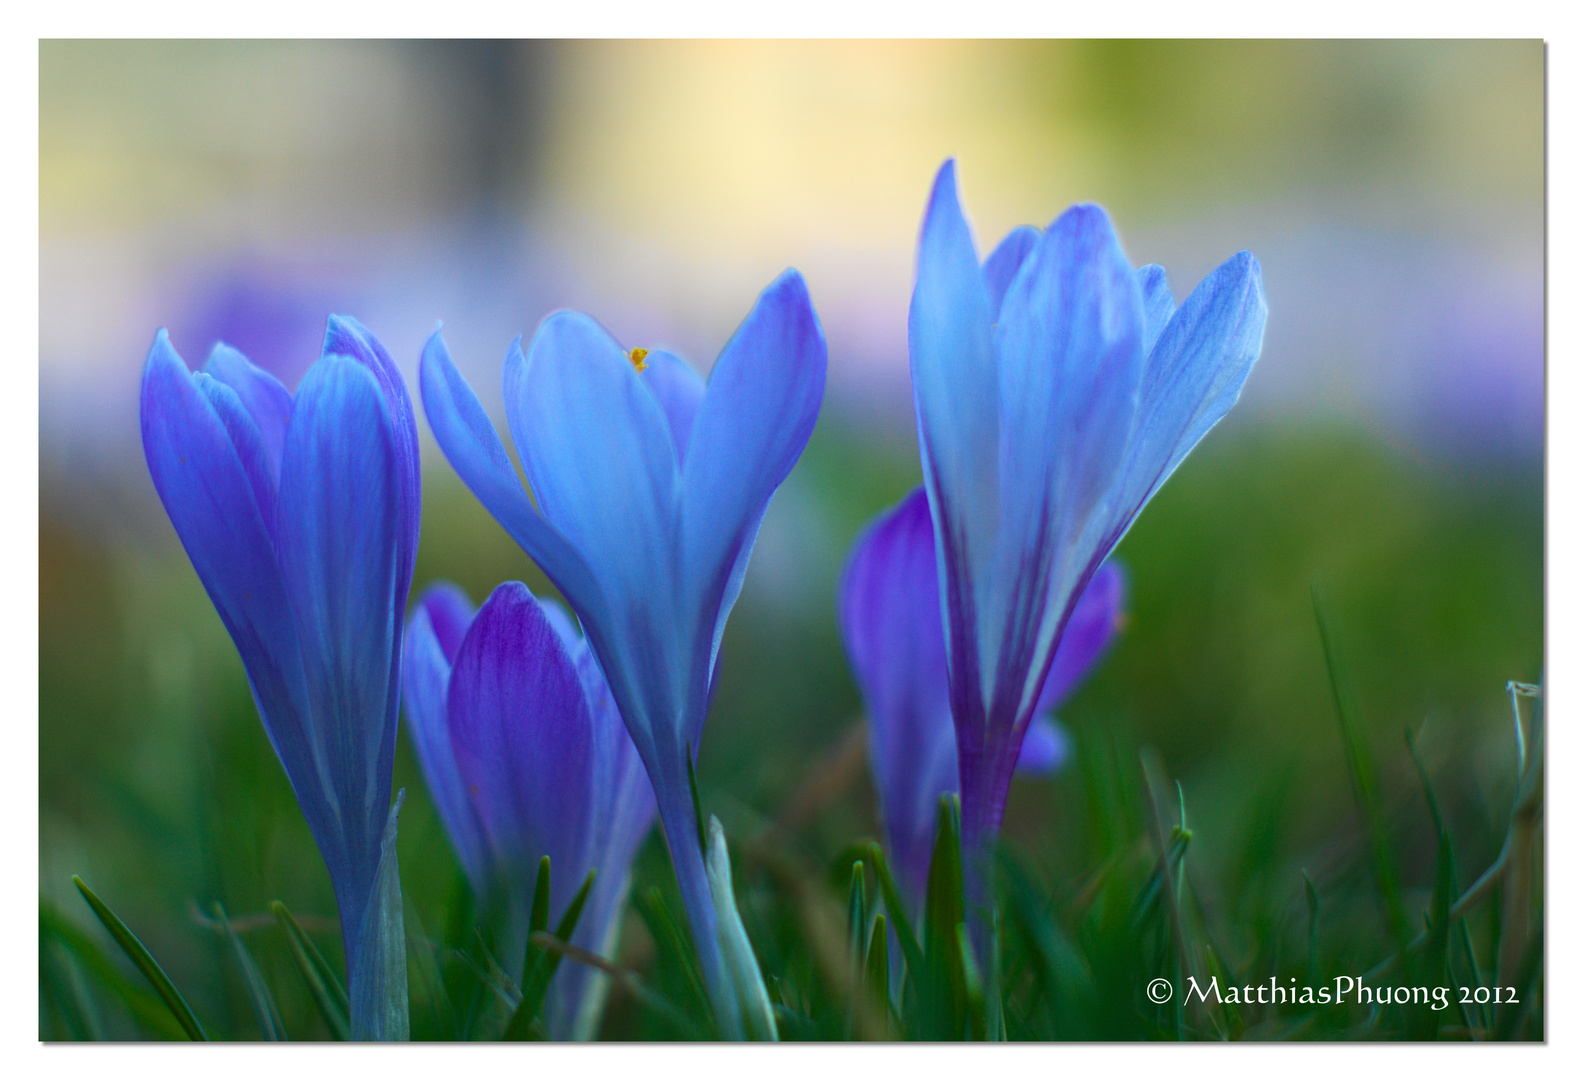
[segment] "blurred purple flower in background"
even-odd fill
[[[1161,268],[1132,269],[1102,208],[1074,206],[1041,232],[1025,225],[1009,234],[981,266],[957,197],[953,160],[938,172],[921,231],[909,326],[912,376],[923,470],[936,536],[950,694],[960,765],[963,843],[974,944],[987,972],[992,900],[984,858],[997,832],[1025,732],[1079,597],[1143,506],[1198,441],[1233,406],[1261,347],[1266,312],[1257,260],[1243,251],[1210,273],[1178,311]]]
[[[517,340],[505,358],[505,411],[536,506],[529,498],[483,408],[453,364],[437,331],[423,352],[421,394],[436,439],[461,478],[562,592],[578,614],[651,780],[720,1031],[729,1038],[742,1032],[740,1007],[726,972],[688,776],[699,747],[724,622],[740,592],[750,552],[770,499],[800,456],[818,416],[828,364],[824,337],[800,274],[790,269],[767,288],[717,359],[707,385],[673,353],[624,351],[603,327],[586,315],[562,310],[543,320],[525,356]]]
[[[840,619],[844,640],[868,713],[870,762],[879,794],[886,839],[898,886],[914,920],[920,913],[928,876],[940,795],[960,790],[955,729],[952,725],[933,527],[925,491],[921,486],[871,524],[855,544],[840,586]],[[1108,562],[1095,574],[1074,611],[1037,700],[1017,765],[1017,772],[1039,774],[1056,771],[1066,760],[1069,737],[1050,714],[1103,656],[1119,627],[1124,604],[1125,578],[1117,565]]]
[[[389,800],[398,706],[401,629],[417,548],[421,497],[415,420],[403,381],[381,344],[355,319],[331,316],[320,361],[307,372],[294,399],[278,380],[226,345],[216,345],[202,372],[190,372],[161,329],[147,358],[141,390],[141,423],[146,462],[171,521],[242,658],[258,710],[329,870],[342,923],[354,1039],[405,1038],[407,1031],[405,947],[395,844],[397,812]]]
[[[598,875],[571,941],[586,949],[612,958],[629,881],[629,866],[656,813],[652,788],[588,644],[557,605],[539,603],[520,582],[499,585],[475,617],[469,598],[447,582],[428,588],[407,627],[403,675],[408,724],[426,781],[477,897],[503,886],[513,927],[506,935],[511,962],[524,942],[537,864],[545,854],[551,858],[550,926],[558,922],[591,869]],[[608,978],[581,963],[560,965],[544,1003],[546,1028],[553,1039],[590,1038],[597,1028]]]

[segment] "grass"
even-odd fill
[[[1147,510],[1120,550],[1131,577],[1129,624],[1116,649],[1063,712],[1077,755],[1060,776],[1015,785],[998,860],[999,972],[976,971],[947,918],[913,928],[914,978],[899,978],[903,922],[885,900],[856,693],[835,632],[832,601],[841,561],[858,527],[916,483],[916,459],[827,419],[767,518],[742,600],[728,629],[697,779],[703,811],[720,816],[732,846],[738,907],[764,973],[782,1039],[1000,1034],[1013,1039],[1542,1039],[1542,700],[1507,682],[1537,683],[1542,652],[1542,497],[1534,465],[1430,470],[1355,432],[1243,428],[1211,437]],[[328,878],[254,712],[235,652],[177,547],[78,532],[41,506],[40,745],[40,1038],[180,1039],[186,1030],[70,884],[78,873],[143,947],[212,1039],[335,1038],[342,957]],[[470,895],[403,739],[395,782],[409,791],[400,831],[414,1038],[499,1038],[522,996]],[[656,832],[641,849],[600,1037],[630,1039],[706,1038],[711,1028],[664,844]],[[480,598],[501,579],[517,576],[543,592],[544,580],[443,470],[429,473],[417,586],[448,576]],[[1447,987],[1447,1006],[1257,1000],[1259,988],[1329,988],[1356,978],[1376,988]],[[531,942],[540,957],[587,963],[545,927]],[[1168,978],[1170,1000],[1150,1001],[1145,987]],[[950,910],[951,881],[940,880],[937,912]],[[1188,998],[1189,979],[1221,994]]]

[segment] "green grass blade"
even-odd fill
[[[905,963],[914,981],[921,978],[924,964],[921,948],[915,935],[882,851],[877,843],[871,843],[868,852],[891,923],[896,933]]]
[[[1319,582],[1315,580],[1312,587],[1313,605],[1342,734],[1347,765],[1355,797],[1369,835],[1375,879],[1383,901],[1387,924],[1400,952],[1406,951],[1412,935],[1401,899],[1383,816],[1373,761],[1358,720],[1354,695],[1341,649],[1337,631],[1328,613]]]
[[[890,1006],[888,947],[888,927],[885,915],[881,913],[875,917],[872,932],[867,946],[865,978],[871,994],[876,1001],[882,1002],[888,1013]]]
[[[208,1037],[193,1011],[157,962],[124,923],[76,874],[71,879],[96,915],[118,944],[149,981],[175,1017],[189,1038],[195,1041],[208,1041]]]
[[[93,938],[62,914],[47,899],[40,897],[40,926],[41,942],[50,936],[80,964],[85,973],[114,995],[126,1008],[142,1028],[163,1039],[177,1040],[186,1038],[184,1031],[158,996],[143,985],[130,979]]]
[[[214,912],[222,930],[230,942],[258,1020],[261,1041],[287,1041],[287,1036],[278,1009],[270,991],[249,950],[229,920],[222,904],[216,901],[214,905]]]
[[[532,942],[530,934],[529,951],[537,954],[531,968],[524,977],[521,1000],[501,1037],[509,1042],[529,1039],[533,1033],[533,1024],[542,1008],[551,980],[558,969],[563,952],[546,949]],[[555,929],[554,935],[560,942],[569,942],[574,933],[596,877],[596,871],[590,871],[579,891],[573,898]],[[541,862],[540,881],[548,892],[548,857]],[[541,928],[535,928],[534,933],[542,933]]]
[[[694,809],[697,834],[700,850],[706,855],[708,848],[706,829],[696,777],[692,751],[689,743],[686,749],[686,762],[689,787]]]
[[[654,941],[659,954],[657,971],[671,973],[680,984],[680,989],[695,1016],[710,1016],[711,1011],[694,951],[665,901],[663,892],[655,885],[633,893],[632,903]]]
[[[295,960],[333,1039],[343,1041],[349,1039],[349,1002],[346,990],[324,957],[282,902],[277,900],[270,904],[271,910],[286,936]]]
[[[548,930],[548,909],[551,885],[551,862],[548,854],[540,858],[530,908],[528,941],[525,947],[524,960],[520,975],[520,984],[525,985],[542,951],[532,942],[532,934]]]
[[[938,809],[938,823],[927,885],[924,920],[924,975],[919,1003],[924,1009],[925,1037],[936,1039],[961,1039],[967,1019],[967,985],[957,938],[957,927],[966,920],[960,834],[959,797],[952,793],[941,796]]]
[[[972,1040],[982,1042],[988,1039],[988,1029],[982,984],[965,924],[958,923],[956,929],[957,958],[962,974],[963,995],[968,1031]]]

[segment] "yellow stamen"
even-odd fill
[[[644,348],[638,347],[630,350],[628,356],[636,371],[640,373],[648,366],[645,359],[648,354],[648,350]]]

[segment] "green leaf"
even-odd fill
[[[695,953],[665,901],[663,892],[656,886],[650,886],[633,894],[632,902],[654,941],[659,954],[657,972],[669,974],[680,982],[682,995],[687,998],[693,1015],[710,1016],[710,1007],[703,985]]]
[[[216,918],[231,944],[258,1019],[261,1041],[286,1041],[287,1037],[278,1009],[270,991],[250,952],[230,922],[222,904],[216,901],[213,907]]]
[[[988,1033],[983,989],[965,923],[958,923],[956,930],[958,957],[961,969],[969,1033],[974,1041],[986,1041]]]
[[[162,1038],[173,1040],[185,1038],[185,1032],[158,996],[143,985],[127,977],[120,966],[85,932],[59,912],[48,899],[40,897],[40,926],[41,942],[52,937],[65,953],[76,960],[86,972],[124,1004],[136,1022],[146,1030]]]
[[[344,1041],[349,1038],[349,1006],[346,992],[338,977],[325,958],[281,901],[277,900],[271,903],[270,908],[286,936],[293,956],[333,1039]]]
[[[882,896],[910,975],[914,980],[921,979],[924,965],[921,948],[911,926],[906,912],[880,846],[876,843],[870,843],[868,850],[869,858],[873,865]]]
[[[524,975],[521,999],[502,1036],[506,1041],[521,1041],[533,1037],[534,1021],[538,1020],[551,980],[558,969],[563,954],[534,945],[530,939],[529,954],[533,955],[532,966]],[[572,899],[554,931],[555,937],[564,942],[569,942],[579,921],[598,871],[591,870],[577,893]],[[540,862],[539,882],[547,898],[549,886],[548,856]],[[538,902],[535,896],[535,917]],[[537,926],[534,932],[543,929]]]
[[[548,910],[551,882],[551,861],[547,854],[540,859],[530,906],[529,931],[519,983],[525,985],[542,951],[532,942],[532,934],[548,930]]]
[[[957,926],[965,921],[965,909],[960,835],[959,796],[949,792],[940,798],[935,842],[927,883],[924,920],[924,977],[919,998],[924,1024],[924,1037],[934,1039],[961,1039],[967,1019],[967,985],[957,941]]]
[[[695,773],[695,768],[692,749],[689,742],[686,747],[686,762],[689,787],[694,810],[698,841],[700,850],[707,857],[708,841],[705,829],[705,821],[702,810],[700,796]]]
[[[189,1038],[195,1041],[208,1041],[208,1037],[193,1011],[157,962],[124,923],[76,874],[71,879],[96,915],[118,944],[149,981],[175,1017]]]
[[[872,931],[867,946],[865,979],[871,996],[875,1001],[883,1004],[888,1018],[890,1003],[888,948],[888,929],[885,915],[881,913],[875,917]]]
[[[1401,953],[1406,952],[1412,936],[1401,900],[1384,821],[1373,761],[1359,723],[1355,701],[1337,632],[1328,614],[1319,582],[1315,579],[1312,586],[1313,605],[1342,734],[1347,765],[1357,803],[1369,833],[1375,879],[1382,897],[1387,923]]]

